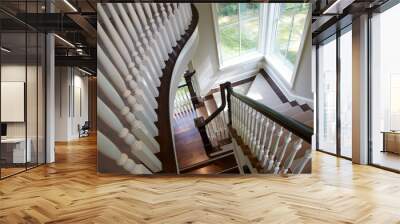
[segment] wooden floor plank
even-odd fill
[[[264,176],[245,176],[241,177],[225,175],[217,177],[141,177],[105,175],[96,173],[96,142],[94,136],[66,144],[59,144],[56,148],[56,163],[42,166],[18,175],[0,181],[0,223],[175,223],[386,223],[400,223],[400,175],[368,166],[354,165],[349,161],[318,152],[313,153],[313,174],[288,177]]]

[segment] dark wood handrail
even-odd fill
[[[207,125],[209,123],[222,112],[225,108],[226,104],[225,89],[227,89],[227,83],[225,83],[220,85],[221,99],[221,106],[217,108],[217,110],[212,113],[204,122],[204,125]]]
[[[309,127],[291,118],[287,117],[272,109],[248,97],[234,91],[230,85],[227,84],[228,98],[230,94],[234,96],[249,106],[270,119],[284,128],[288,130],[305,141],[311,144],[313,132],[312,128]]]
[[[185,33],[179,41],[177,45],[174,49],[168,61],[166,61],[166,66],[163,71],[163,75],[160,80],[161,84],[159,88],[159,95],[157,98],[158,107],[157,111],[158,121],[156,122],[159,132],[159,136],[156,136],[156,139],[160,145],[160,151],[157,155],[161,161],[163,166],[163,173],[178,173],[178,170],[173,143],[173,134],[171,130],[170,115],[170,101],[169,96],[173,71],[178,58],[183,48],[187,42],[191,37],[196,29],[198,25],[199,20],[199,16],[198,11],[194,5],[195,4],[191,4],[191,7],[193,14],[191,23]]]

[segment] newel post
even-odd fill
[[[232,125],[232,116],[231,99],[231,84],[232,83],[229,82],[225,83],[225,88],[227,92],[227,96],[228,112],[228,123],[229,121],[228,125]]]
[[[212,152],[213,148],[211,143],[208,137],[206,130],[205,121],[203,117],[199,117],[194,119],[195,125],[198,129],[202,139],[203,144],[207,154],[213,153]]]
[[[192,72],[188,71],[184,74],[185,81],[186,81],[191,98],[192,103],[194,107],[195,108],[196,108],[199,102],[198,98],[195,92],[192,81],[192,77],[195,73],[197,71],[193,70]]]

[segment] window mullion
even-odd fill
[[[286,59],[287,57],[288,51],[290,43],[291,37],[292,39],[293,26],[294,22],[295,12],[293,12],[291,22],[290,31],[289,35],[286,49],[285,54]]]
[[[241,23],[240,3],[236,3],[238,4],[238,18],[239,34],[239,57],[241,54],[242,43],[241,45],[242,38]]]

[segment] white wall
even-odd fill
[[[79,138],[78,137],[78,124],[83,125],[88,119],[88,78],[82,75],[82,73],[76,69],[69,67],[56,67],[55,96],[55,141],[67,141]],[[81,105],[82,112],[80,114],[79,105]]]
[[[299,65],[298,69],[296,73],[296,77],[294,81],[292,92],[296,95],[302,97],[310,99],[313,99],[312,84],[312,36],[311,32],[308,32],[307,35],[304,46],[302,54],[300,58]]]

